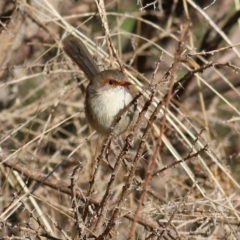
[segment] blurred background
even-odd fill
[[[240,1],[226,0],[211,1],[205,0],[128,0],[116,1],[72,0],[68,1],[40,0],[1,0],[0,5],[0,184],[0,222],[2,239],[167,239],[239,239],[240,200],[240,158],[239,154],[240,146],[240,97],[239,62],[240,54],[239,29]],[[112,68],[120,69],[119,64],[112,51],[116,51],[129,79],[135,86],[135,94],[139,94],[136,115],[131,128],[122,136],[112,139],[111,145],[105,145],[106,137],[100,137],[89,127],[84,114],[85,91],[88,81],[82,72],[62,51],[62,39],[73,32],[85,42],[101,70]],[[32,194],[28,195],[38,182],[64,159],[67,159],[47,181]],[[107,48],[110,41],[113,47]]]

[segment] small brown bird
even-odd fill
[[[103,135],[108,134],[113,123],[116,118],[125,107],[132,101],[133,97],[128,88],[131,84],[123,73],[117,70],[108,70],[100,71],[88,50],[82,41],[76,37],[70,35],[63,40],[64,50],[67,54],[82,70],[90,81],[86,91],[85,112],[87,119],[91,126],[99,133]],[[114,129],[114,135],[119,135],[126,131],[132,120],[135,108],[132,105],[123,115],[120,121]]]

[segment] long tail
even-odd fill
[[[79,39],[71,35],[68,35],[63,41],[64,50],[71,59],[78,65],[88,78],[90,82],[91,82],[93,78],[99,71],[99,69],[84,43]]]

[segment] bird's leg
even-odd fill
[[[109,153],[111,150],[111,140],[112,142],[111,138],[110,141],[108,143],[106,150],[106,160],[110,166],[110,164],[108,159]]]

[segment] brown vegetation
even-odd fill
[[[234,0],[204,1],[185,0],[139,1],[135,0],[109,1],[97,0],[75,1],[31,0],[1,0],[0,5],[0,167],[1,174],[0,239],[211,239],[239,239],[240,199],[239,171],[240,131],[240,122],[239,60],[240,56],[239,37],[239,7]],[[89,127],[84,114],[84,97],[87,80],[81,71],[62,51],[61,40],[71,32],[84,41],[101,69],[120,68],[135,86],[136,115],[132,125],[126,133],[117,139],[112,136],[100,137]]]

